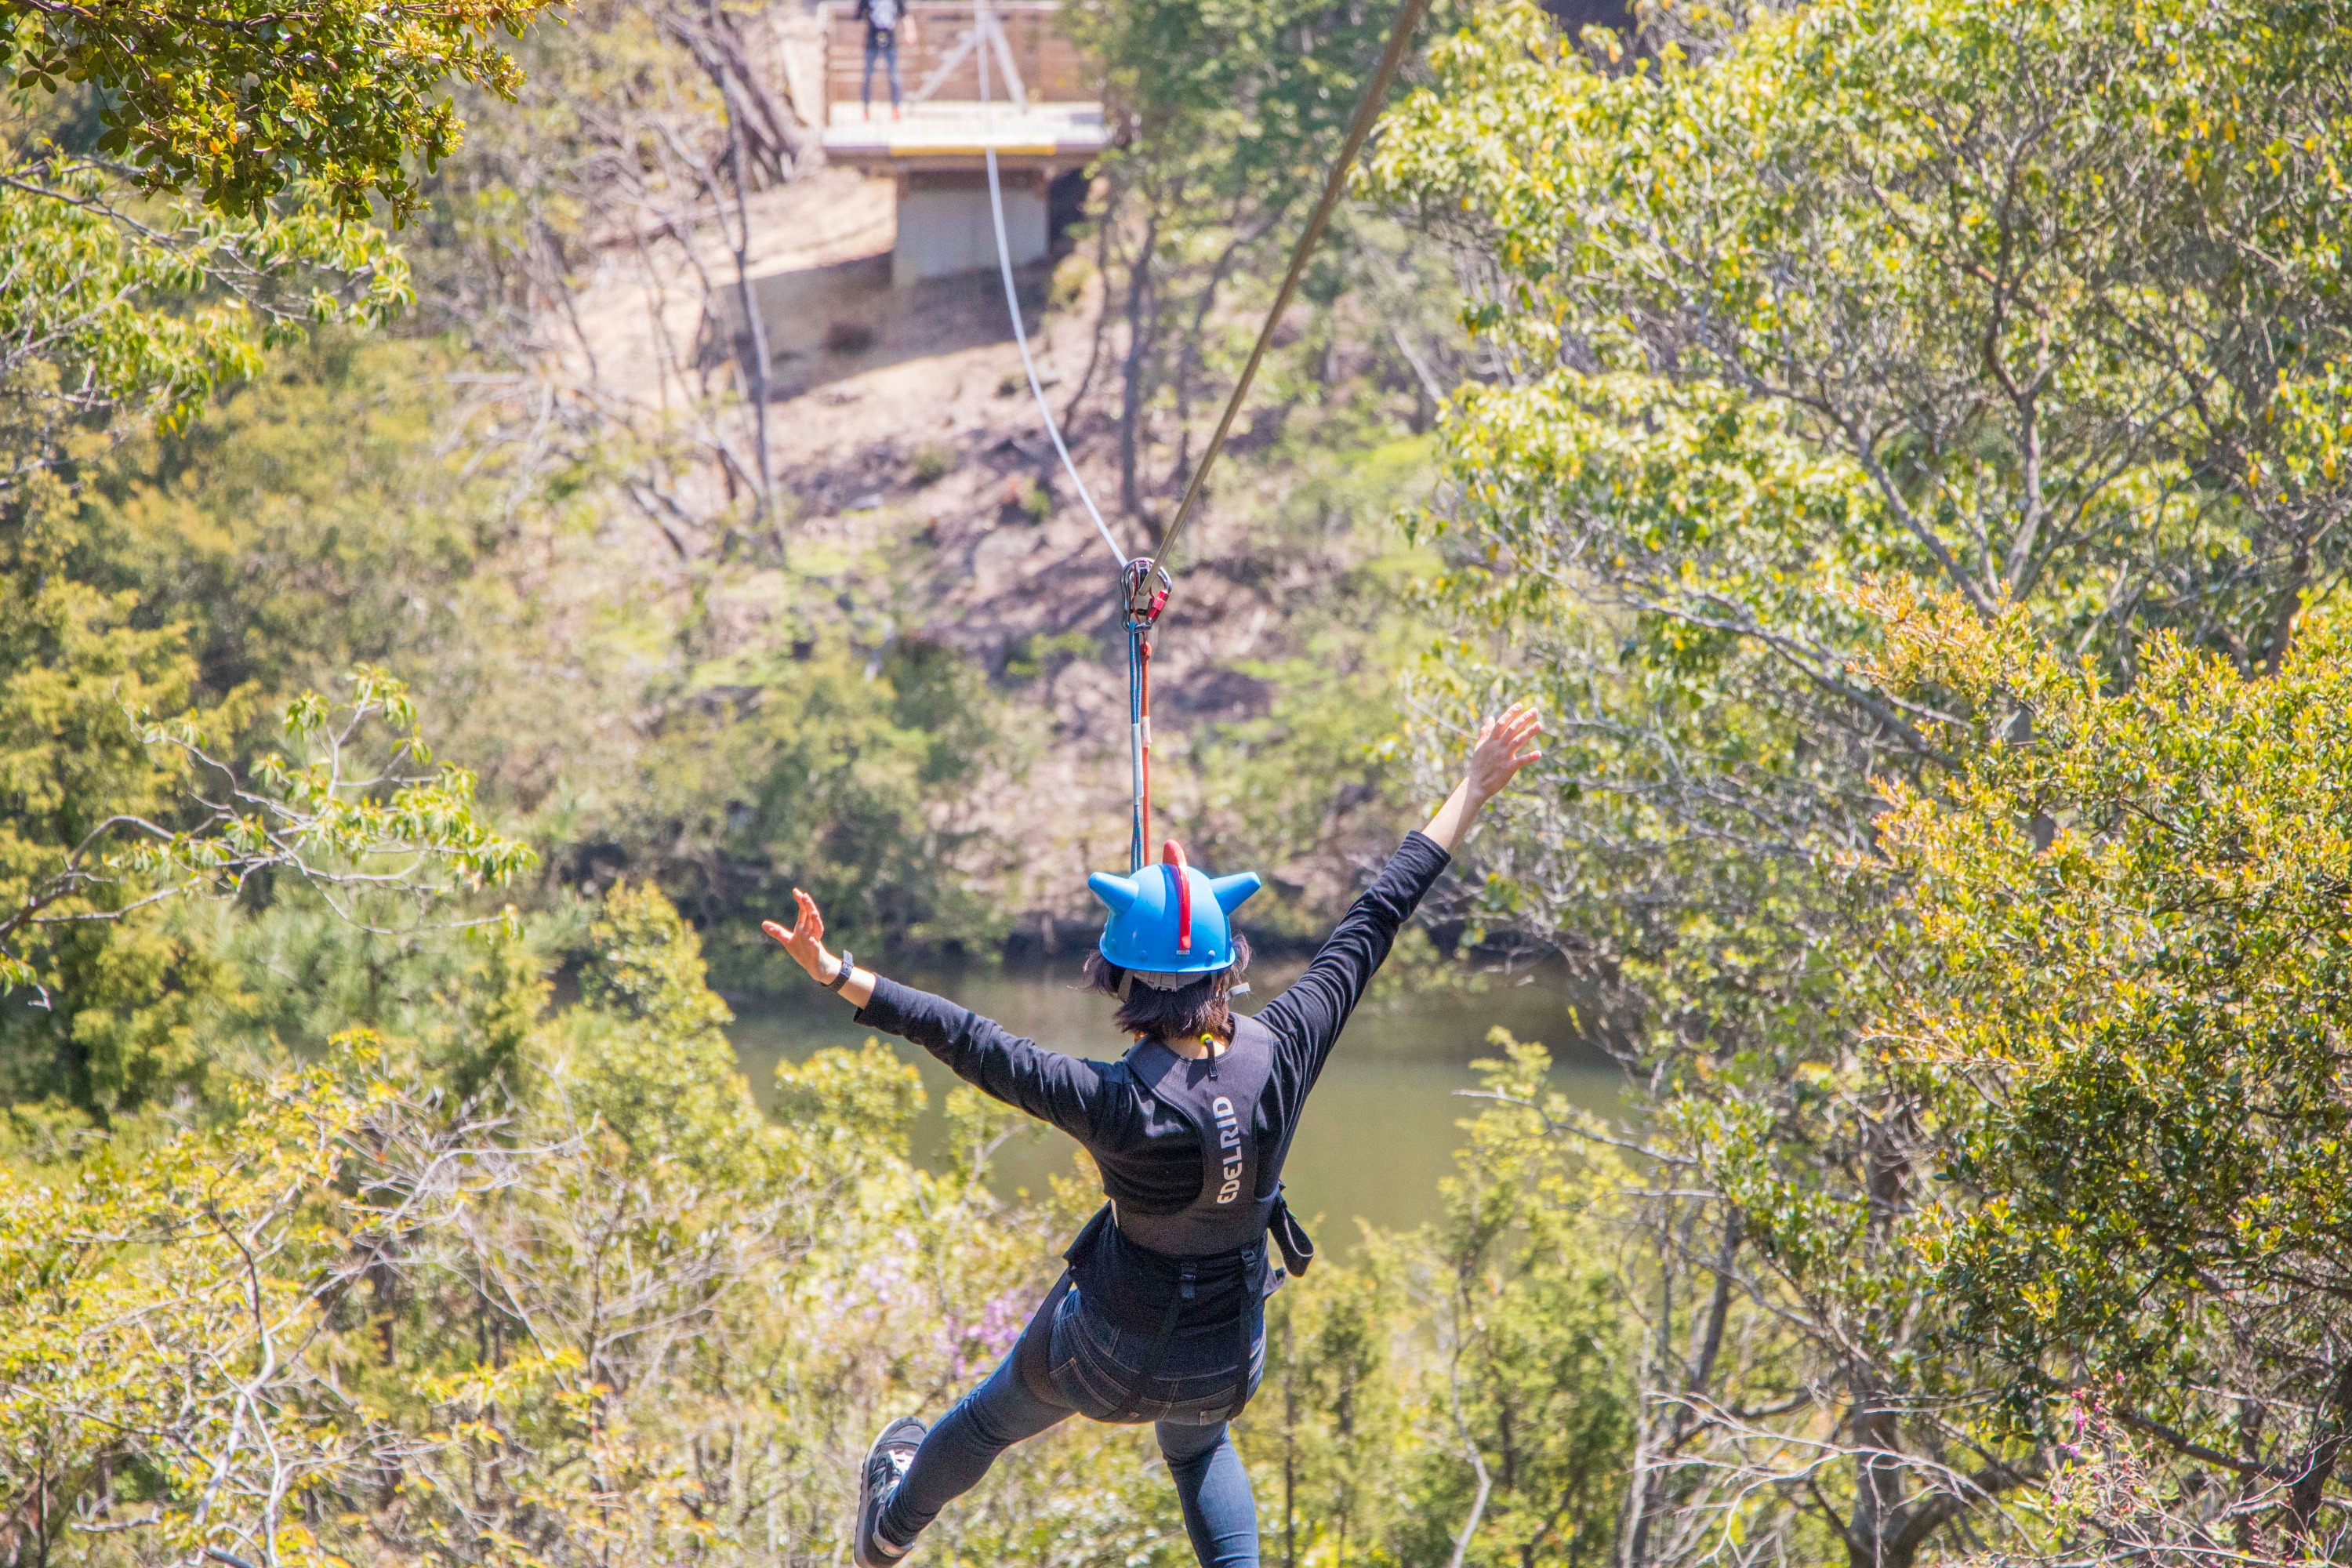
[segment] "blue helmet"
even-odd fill
[[[1104,959],[1128,971],[1146,975],[1192,976],[1223,971],[1234,960],[1229,914],[1263,886],[1259,876],[1247,872],[1213,879],[1187,864],[1181,846],[1172,838],[1165,843],[1162,863],[1126,876],[1097,872],[1088,878],[1088,886],[1111,911],[1098,945]]]

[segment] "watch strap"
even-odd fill
[[[825,988],[838,994],[846,984],[855,968],[854,954],[845,948],[840,954],[839,967],[834,980],[825,984]]]

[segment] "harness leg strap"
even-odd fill
[[[1135,1421],[1150,1388],[1185,1304],[1195,1297],[1196,1264],[1188,1261],[1182,1265],[1178,1292],[1171,1298],[1163,1314],[1153,1340],[1125,1402],[1105,1420],[1113,1424]]]
[[[1019,1338],[1013,1351],[1015,1373],[1032,1394],[1045,1404],[1058,1406],[1067,1405],[1067,1399],[1055,1389],[1051,1377],[1050,1339],[1055,1316],[1073,1282],[1073,1271],[1066,1267],[1056,1284],[1049,1291]]]

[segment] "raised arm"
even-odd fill
[[[1531,703],[1514,703],[1499,717],[1483,722],[1475,739],[1464,778],[1421,831],[1451,855],[1484,805],[1506,788],[1520,769],[1542,757],[1541,750],[1534,744],[1542,729],[1539,712]]]
[[[1519,703],[1480,726],[1463,781],[1419,834],[1410,835],[1368,890],[1356,901],[1300,977],[1259,1015],[1297,1056],[1309,1082],[1319,1070],[1362,993],[1390,952],[1397,931],[1443,870],[1480,808],[1542,752],[1531,744],[1542,727],[1539,715],[1530,704]]]
[[[1041,1047],[988,1018],[940,997],[883,978],[860,966],[852,966],[843,979],[844,960],[824,947],[824,921],[813,899],[795,888],[799,916],[790,930],[774,921],[762,921],[762,931],[784,948],[813,979],[834,989],[858,1008],[858,1021],[914,1041],[977,1089],[1083,1141],[1088,1141],[1097,1132],[1097,1119],[1106,1102],[1100,1066]]]

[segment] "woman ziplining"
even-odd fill
[[[1189,1535],[1202,1568],[1253,1568],[1259,1562],[1254,1496],[1227,1426],[1254,1395],[1264,1369],[1264,1301],[1285,1275],[1266,1256],[1269,1233],[1289,1272],[1304,1272],[1313,1247],[1281,1200],[1281,1169],[1306,1102],[1354,1005],[1481,808],[1539,756],[1538,710],[1518,703],[1477,731],[1462,781],[1423,828],[1408,836],[1296,981],[1255,1016],[1234,1014],[1228,1004],[1250,955],[1230,916],[1261,884],[1254,872],[1211,879],[1169,841],[1160,865],[1088,879],[1110,914],[1084,973],[1091,987],[1118,1000],[1114,1024],[1134,1039],[1119,1061],[1087,1061],[1045,1049],[950,1002],[884,978],[826,949],[817,904],[798,889],[796,923],[761,926],[815,980],[857,1006],[857,1022],[911,1039],[983,1092],[1065,1131],[1095,1158],[1108,1201],[1065,1251],[1066,1268],[997,1369],[931,1428],[907,1415],[886,1425],[863,1464],[852,1556],[860,1568],[894,1568],[947,1503],[976,1484],[1003,1450],[1076,1415],[1115,1425],[1150,1421],[1177,1486]]]

